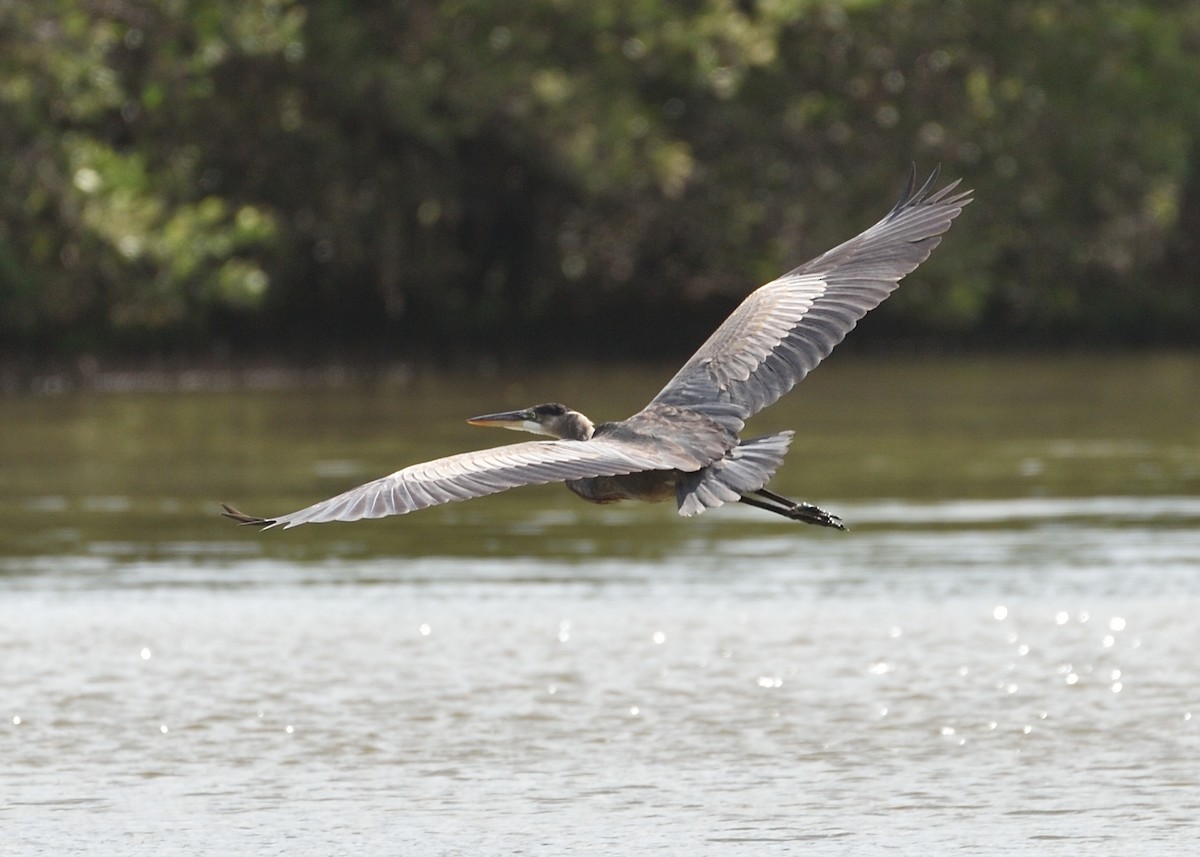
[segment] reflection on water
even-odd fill
[[[821,503],[852,523],[847,535],[793,525],[739,506],[684,522],[663,507],[589,507],[558,488],[535,489],[388,521],[257,534],[216,517],[215,500],[236,500],[254,511],[283,512],[418,458],[508,439],[458,425],[457,416],[563,396],[557,386],[588,391],[576,404],[603,417],[632,411],[662,380],[635,372],[588,386],[585,373],[538,377],[500,396],[494,383],[420,381],[337,390],[74,396],[1,399],[0,649],[4,654],[0,741],[6,762],[6,853],[47,853],[754,854],[1183,854],[1195,844],[1200,806],[1200,635],[1200,360],[1169,359],[828,365],[768,416],[762,432],[797,426],[802,434],[779,488]]]

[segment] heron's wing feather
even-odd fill
[[[866,313],[881,303],[896,288],[898,281],[927,258],[963,207],[971,201],[970,191],[955,193],[958,181],[931,193],[938,174],[936,170],[918,191],[912,174],[899,202],[887,216],[861,234],[756,290],[733,312],[651,403],[684,407],[707,415],[734,431],[740,430],[744,420],[776,401],[825,358]]]
[[[738,501],[744,495],[763,488],[782,464],[794,434],[791,430],[771,435],[742,442],[721,459],[700,470],[684,474],[677,483],[677,506],[680,516],[690,517],[707,509]]]
[[[226,515],[243,523],[290,528],[301,524],[335,521],[349,521],[403,514],[435,505],[489,495],[517,487],[587,477],[625,474],[643,470],[668,469],[673,466],[652,448],[615,439],[596,439],[589,441],[534,441],[469,452],[410,466],[293,513],[271,518],[250,517],[226,506]]]

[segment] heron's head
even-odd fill
[[[471,418],[466,421],[473,425],[497,427],[546,435],[559,439],[590,440],[595,426],[586,416],[559,403],[547,403],[520,410],[491,414]]]

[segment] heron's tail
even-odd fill
[[[676,487],[678,510],[680,515],[689,517],[730,502],[738,502],[743,495],[763,488],[781,465],[793,437],[792,430],[743,441],[722,459],[696,472],[685,474]]]

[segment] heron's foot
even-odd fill
[[[790,519],[801,521],[810,524],[834,528],[843,531],[847,529],[839,517],[828,512],[815,505],[802,502],[797,502],[781,511],[784,516]]]
[[[761,489],[741,497],[741,502],[778,514],[791,520],[801,521],[805,523],[833,528],[845,531],[847,528],[839,517],[828,512],[813,504],[795,501],[765,489]]]

